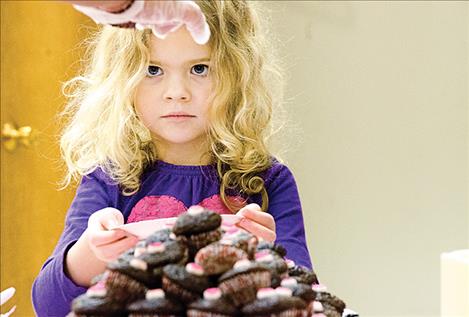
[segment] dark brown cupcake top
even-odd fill
[[[88,289],[86,293],[79,296],[72,301],[72,311],[77,315],[88,315],[111,316],[127,316],[125,312],[125,307],[122,303],[115,301],[110,297],[108,296],[106,286],[104,280],[102,280],[97,283]]]
[[[250,273],[255,272],[268,272],[270,275],[270,270],[265,264],[247,260],[248,259],[242,259],[244,260],[237,261],[234,265],[232,269],[226,272],[222,275],[220,276],[218,280],[219,282],[223,282],[223,281],[234,277],[240,274]]]
[[[173,227],[173,232],[177,235],[191,235],[214,230],[219,227],[220,227],[222,219],[220,215],[212,211],[205,209],[200,206],[191,206],[187,212],[181,215],[177,218],[176,222]]]
[[[266,249],[256,252],[255,257],[256,262],[262,263],[264,264],[275,273],[281,275],[286,272],[287,272],[288,268],[287,264],[283,258],[278,255],[278,254],[267,249]]]
[[[312,269],[307,269],[309,268],[299,265],[295,265],[288,269],[288,272],[289,276],[294,278],[300,283],[302,283],[310,285],[315,284],[319,284],[319,282],[315,273]]]
[[[288,278],[284,278],[281,282],[281,287],[286,287],[292,290],[292,295],[298,297],[302,299],[307,303],[308,303],[315,300],[316,296],[316,292],[312,289],[310,285],[305,284],[301,283],[298,283],[296,279],[289,277]]]
[[[301,310],[306,309],[307,305],[303,300],[298,297],[292,296],[290,291],[285,294],[284,290],[276,289],[259,289],[257,296],[259,298],[242,308],[242,313],[247,316],[253,316],[275,314],[283,312],[290,309],[299,309]]]
[[[166,265],[163,269],[163,273],[168,279],[186,289],[191,291],[202,295],[205,289],[210,288],[212,285],[208,277],[203,275],[203,270],[201,275],[197,275],[201,273],[199,273],[191,270],[190,268],[196,266],[195,263],[188,263],[186,266],[174,264],[170,264]]]
[[[321,302],[326,309],[326,306],[331,306],[337,310],[340,314],[342,314],[346,306],[346,305],[341,299],[336,296],[331,294],[328,292],[318,292],[316,296],[316,300]]]
[[[185,262],[188,258],[188,251],[186,245],[182,241],[178,240],[168,240],[165,242],[152,242],[148,244],[143,252],[136,257],[146,262],[150,268],[160,267],[167,264]]]
[[[146,298],[132,303],[127,307],[128,313],[139,314],[160,314],[167,315],[184,316],[185,312],[183,305],[178,304],[167,298],[166,297],[162,289],[153,289],[146,292]]]
[[[240,313],[235,306],[222,296],[222,294],[219,288],[209,288],[204,291],[204,298],[193,302],[188,306],[188,310],[195,310],[199,311],[212,313],[216,314],[232,316],[238,316]]]
[[[281,245],[273,242],[269,242],[264,240],[258,243],[257,248],[258,251],[263,250],[269,250],[274,252],[281,257],[285,257],[287,253],[286,249]]]

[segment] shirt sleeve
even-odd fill
[[[109,186],[103,179],[98,170],[83,178],[77,190],[76,195],[67,213],[64,230],[52,255],[46,260],[33,284],[32,291],[32,301],[37,316],[66,316],[70,311],[71,301],[76,297],[86,291],[86,288],[80,286],[74,283],[64,272],[64,263],[65,257],[68,251],[78,239],[86,229],[89,216],[94,212],[103,208],[111,206],[109,190]]]
[[[286,257],[292,260],[297,264],[312,268],[312,265],[306,241],[304,223],[301,204],[296,183],[293,174],[286,166],[279,163],[274,163],[270,174],[266,180],[266,187],[269,199],[269,212],[274,218],[276,225],[276,233],[277,237],[276,242],[285,247],[287,251]]]

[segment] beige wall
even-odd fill
[[[309,245],[315,267],[322,282],[364,316],[439,316],[439,253],[468,247],[468,27],[468,2],[305,2],[269,2],[268,7],[272,8],[274,28],[285,45],[280,52],[289,59],[287,95],[292,100],[286,108],[295,127],[289,135],[300,143],[290,142],[283,157],[294,172],[298,182],[305,215]]]

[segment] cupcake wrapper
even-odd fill
[[[187,317],[229,317],[231,316],[227,315],[215,313],[205,311],[201,311],[193,309],[189,309],[188,311],[187,309]]]
[[[314,314],[314,310],[313,305],[314,301],[309,301],[311,302],[307,303],[307,314],[308,316],[312,316]]]
[[[196,255],[197,251],[211,243],[220,240],[221,236],[222,236],[222,232],[220,228],[216,228],[218,229],[198,234],[195,234],[188,237],[187,243],[189,248],[191,258],[192,257]]]
[[[173,297],[179,301],[182,301],[187,304],[199,298],[200,298],[199,294],[189,291],[183,288],[177,284],[172,282],[172,281],[165,276],[163,276],[162,285],[163,289],[168,295]]]
[[[110,298],[111,297],[119,302],[128,303],[141,298],[144,298],[147,288],[141,283],[126,275],[116,271],[110,271],[107,279],[106,280],[106,287],[108,290]]]
[[[239,307],[244,305],[256,299],[257,291],[260,288],[269,287],[271,283],[271,276],[270,272],[266,271],[261,271],[259,272],[255,272],[240,274],[234,277],[224,281],[219,284],[219,288],[221,289],[222,293],[231,299],[235,306]]]

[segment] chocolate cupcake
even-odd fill
[[[203,298],[193,302],[188,306],[187,313],[187,317],[229,317],[238,316],[240,313],[233,304],[232,305],[229,301],[222,297],[222,291],[218,288],[209,288],[204,291]]]
[[[273,242],[270,242],[263,240],[259,242],[257,246],[257,251],[265,250],[269,250],[274,252],[277,253],[278,256],[282,257],[282,258],[286,256],[287,252],[285,248],[281,245]]]
[[[175,240],[171,237],[172,229],[170,228],[164,228],[166,229],[161,229],[157,231],[156,231],[150,235],[144,240],[146,244],[150,244],[154,242],[165,242],[169,240]]]
[[[187,304],[201,297],[205,289],[210,288],[212,285],[208,277],[204,275],[204,272],[202,267],[195,263],[188,263],[186,266],[171,264],[165,266],[163,270],[163,288],[167,295],[178,301],[181,301]]]
[[[160,282],[163,274],[163,267],[168,264],[179,264],[181,265],[186,264],[189,258],[188,254],[188,250],[185,244],[179,240],[168,239],[166,242],[152,242],[147,245],[145,250],[143,253],[139,254],[137,258],[143,260],[147,265],[147,271],[151,272],[150,276],[151,278],[150,283],[143,281],[146,286],[150,288],[160,287],[161,286]]]
[[[194,257],[198,250],[211,243],[220,240],[222,233],[220,226],[222,220],[220,215],[212,211],[205,209],[200,206],[193,206],[188,209],[188,211],[177,218],[172,230],[176,235],[180,237],[182,236],[186,242],[189,248],[189,254],[192,259]]]
[[[195,263],[196,263],[203,267],[204,270],[207,275],[215,275],[223,273],[232,268],[234,264],[239,260],[248,258],[247,253],[242,250],[231,245],[220,242],[215,242],[203,248],[198,251],[195,257]]]
[[[249,259],[254,261],[254,255],[257,249],[258,242],[258,238],[254,235],[242,229],[235,226],[230,227],[225,229],[222,239],[224,244],[229,244],[235,247],[239,248],[243,250],[247,253]]]
[[[324,308],[324,312],[327,316],[332,315],[334,314],[334,310],[340,316],[341,316],[346,306],[346,305],[340,298],[325,291],[318,291],[320,292],[316,292],[316,298],[315,300],[320,302],[323,306]]]
[[[271,288],[265,288],[258,291],[256,300],[247,305],[242,308],[242,312],[244,316],[250,316],[291,317],[302,317],[306,316],[306,304],[302,299],[292,296],[291,289],[280,287],[275,289]]]
[[[270,286],[271,280],[271,271],[263,264],[254,262],[247,260],[240,260],[234,264],[233,268],[222,275],[219,279],[219,287],[224,295],[228,297],[237,307],[244,305],[256,299],[256,293],[259,288],[264,288]]]
[[[102,316],[127,316],[125,306],[124,304],[109,296],[104,280],[101,281],[89,288],[86,293],[81,295],[73,300],[71,305],[72,311],[71,316],[81,317]]]
[[[286,287],[292,290],[292,295],[300,298],[306,303],[307,307],[308,315],[310,316],[314,313],[313,304],[316,297],[316,293],[308,284],[298,283],[296,279],[290,277],[282,279],[281,284],[282,287]]]
[[[264,249],[259,251],[255,254],[255,258],[256,262],[264,263],[271,271],[272,278],[271,281],[271,287],[276,287],[280,286],[280,283],[282,279],[288,276],[288,268],[287,264],[282,257],[280,257],[277,253],[267,249]]]
[[[184,306],[179,304],[175,302],[170,299],[166,298],[164,291],[161,289],[153,289],[147,291],[144,299],[131,303],[127,308],[130,317],[151,317],[170,316],[174,316],[176,317],[185,315]]]
[[[149,271],[146,262],[134,256],[135,252],[142,252],[139,245],[133,251],[124,254],[114,261],[110,262],[107,266],[108,276],[106,280],[106,285],[109,291],[110,296],[121,302],[126,304],[138,299],[143,298],[148,286],[151,287],[153,283],[158,284],[158,279],[153,277],[153,273]]]
[[[303,266],[299,265],[292,265],[295,263],[291,260],[290,260],[286,262],[289,264],[288,275],[293,278],[294,278],[300,283],[302,283],[310,285],[315,284],[319,284],[318,278],[313,270]]]

